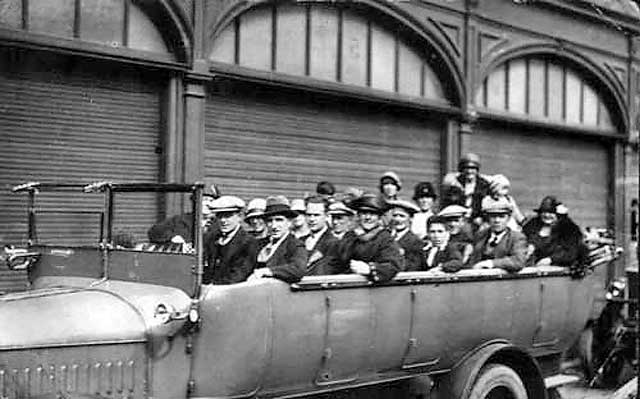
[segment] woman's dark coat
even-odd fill
[[[558,222],[553,226],[549,238],[539,237],[538,233],[544,225],[539,217],[532,219],[523,226],[523,231],[526,236],[529,243],[534,245],[534,251],[530,259],[530,263],[534,264],[538,261],[543,258],[549,257],[553,265],[568,267],[578,262],[584,261],[585,253],[585,248],[583,242],[583,235],[579,227],[567,216],[560,216]]]

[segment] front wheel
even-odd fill
[[[526,390],[522,381],[516,372],[508,366],[490,363],[486,365],[481,369],[468,397],[470,399],[528,399]]]

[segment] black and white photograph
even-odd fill
[[[0,399],[638,399],[640,390],[639,217],[640,179],[640,0],[0,0]]]

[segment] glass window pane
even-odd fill
[[[421,96],[421,88],[422,60],[417,53],[403,43],[400,43],[399,50],[399,60],[398,64],[399,68],[399,84],[398,88],[400,93],[415,96]]]
[[[240,65],[263,70],[271,70],[272,16],[272,10],[269,6],[248,12],[240,17],[240,37],[239,39]]]
[[[49,0],[45,1],[29,1],[29,30],[36,32],[49,34],[57,36],[72,38],[74,30],[74,17],[75,9],[74,0]]]
[[[545,117],[545,65],[544,61],[538,60],[529,60],[529,114],[534,116]]]
[[[84,40],[103,43],[116,47],[122,45],[122,40],[124,29],[124,2],[121,0],[81,0],[80,23],[80,37]]]
[[[17,29],[20,29],[22,26],[22,0],[4,0],[0,2],[0,25],[6,27]]]
[[[395,79],[395,38],[388,32],[381,29],[380,27],[372,25],[371,30],[371,87],[378,89],[389,91],[394,91]]]
[[[597,126],[598,122],[598,97],[595,91],[589,86],[585,84],[584,86],[583,107],[583,124],[591,126]]]
[[[129,11],[129,25],[128,30],[129,34],[128,41],[128,47],[151,52],[162,53],[167,53],[169,52],[160,32],[150,19],[147,16],[138,6],[131,4]]]
[[[337,12],[335,9],[318,6],[312,6],[311,11],[310,22],[311,26],[310,43],[310,75],[317,78],[335,81],[337,77],[336,69],[337,65],[337,42],[338,20]]]
[[[306,19],[306,7],[291,5],[282,5],[277,8],[276,71],[297,75],[305,75]]]
[[[566,121],[569,123],[580,123],[581,93],[581,79],[572,71],[567,71],[566,76]]]
[[[230,23],[214,40],[212,50],[210,54],[209,59],[213,61],[222,62],[232,64],[235,62],[235,28],[234,23]]]
[[[342,58],[342,82],[362,86],[366,86],[367,61],[367,21],[356,15],[345,12],[343,16]]]
[[[505,110],[505,66],[501,65],[492,72],[488,78],[487,91],[487,107],[499,110]]]
[[[563,118],[564,89],[563,74],[563,68],[556,64],[549,63],[548,68],[548,117],[555,120],[562,120]]]
[[[430,99],[445,99],[444,91],[441,83],[438,77],[429,64],[424,64],[423,72],[424,74],[423,83],[424,81],[424,97]]]
[[[509,69],[508,106],[510,112],[519,113],[525,113],[526,74],[526,64],[524,59],[511,61],[509,64]]]

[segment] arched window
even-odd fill
[[[155,53],[169,54],[170,50],[161,33],[142,3],[132,0],[6,0],[0,4],[0,26],[41,34],[58,37],[102,44],[115,48],[123,47]]]
[[[317,79],[379,90],[449,103],[442,64],[436,52],[423,42],[417,40],[397,23],[372,17],[373,13],[365,13],[358,9],[338,4],[302,4],[259,5],[238,16],[220,30],[214,39],[209,56],[210,61],[237,65],[249,68]]]
[[[475,105],[481,108],[547,120],[551,122],[569,125],[582,126],[610,132],[615,131],[615,124],[605,96],[596,80],[578,67],[549,58],[541,57],[522,57],[507,61],[497,67],[486,77],[476,93]]]

